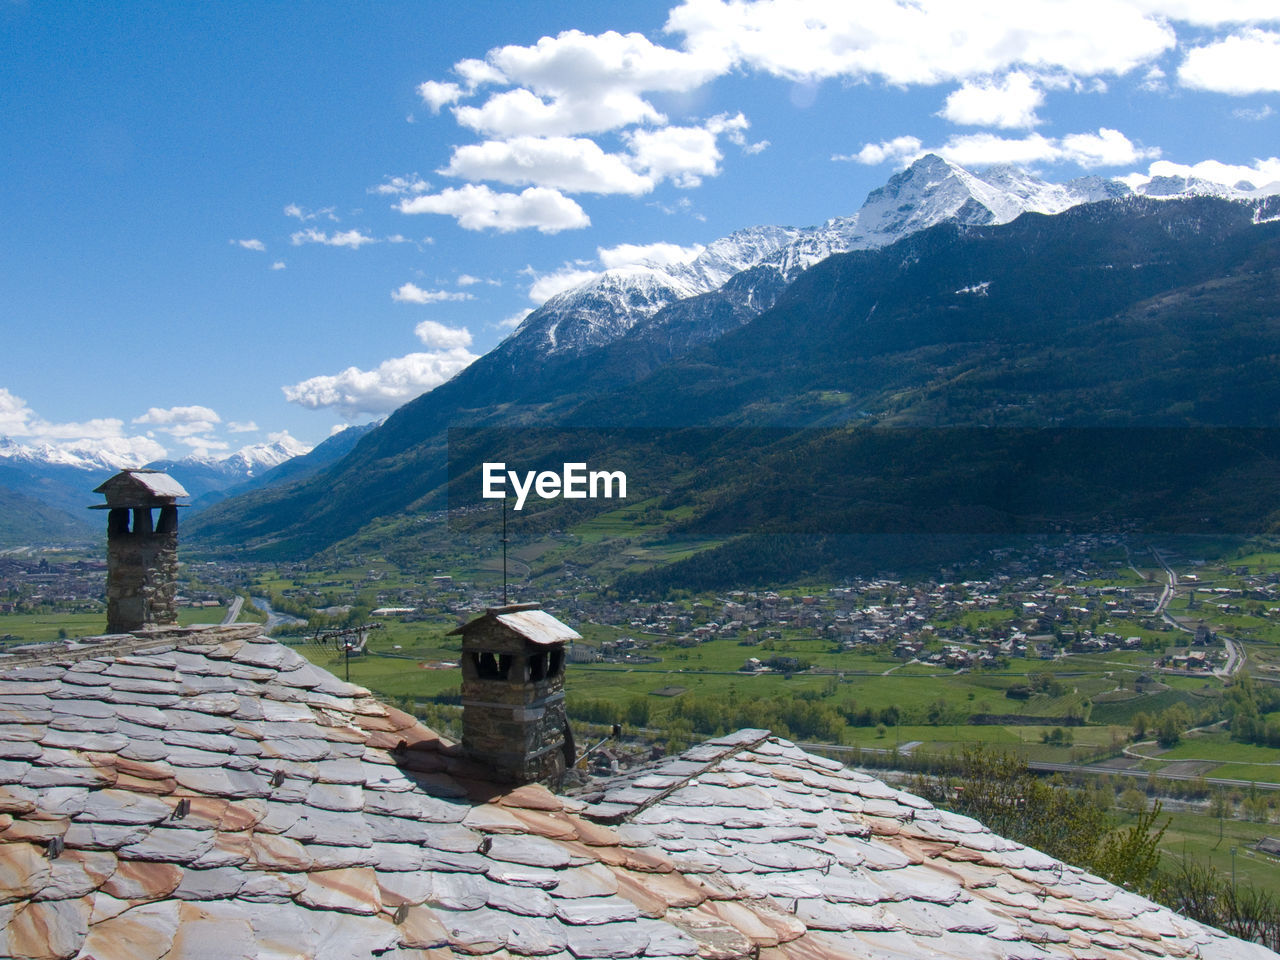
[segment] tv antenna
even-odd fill
[[[505,494],[502,499],[502,560],[503,582],[503,596],[502,603],[505,607],[508,603],[508,576],[507,553],[508,536],[507,535],[507,514],[506,505],[507,499]]]

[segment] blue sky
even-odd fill
[[[380,417],[486,352],[548,294],[596,270],[695,246],[757,222],[803,225],[854,212],[868,193],[922,151],[936,150],[969,167],[1012,160],[1051,179],[1193,171],[1222,181],[1280,181],[1280,16],[1274,0],[1019,0],[829,0],[685,0],[679,3],[55,3],[2,1],[0,212],[7,241],[0,267],[4,345],[0,367],[0,436],[138,458],[223,453],[285,432],[310,445],[342,424]]]

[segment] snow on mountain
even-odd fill
[[[222,457],[190,457],[175,461],[165,461],[178,467],[197,464],[215,469],[240,478],[250,478],[295,457],[307,454],[312,448],[302,443],[286,433],[282,437],[267,443],[248,445],[229,455]]]
[[[1007,223],[1025,212],[1055,214],[1078,204],[1126,196],[1134,191],[1120,181],[1087,176],[1064,184],[1053,184],[1006,164],[976,174],[935,155],[926,155],[892,177],[884,186],[872,192],[856,213],[807,228],[763,226],[749,228],[710,243],[691,259],[674,262],[646,262],[608,269],[581,284],[556,294],[531,314],[497,350],[514,367],[552,355],[576,355],[642,329],[670,305],[720,289],[745,271],[761,268],[776,275],[773,279],[757,274],[746,291],[733,295],[740,322],[769,307],[779,290],[802,271],[833,254],[888,245],[908,235],[946,221],[972,225]],[[1174,188],[1161,177],[1147,186],[1152,191]],[[695,330],[683,334],[697,339]],[[1184,192],[1200,192],[1199,185]]]
[[[65,467],[86,471],[113,471],[141,467],[144,463],[136,454],[116,449],[109,440],[100,445],[92,447],[81,445],[55,446],[49,443],[23,444],[8,436],[0,436],[0,458],[15,466],[20,465]]]

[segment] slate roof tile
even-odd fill
[[[1250,948],[987,832],[985,828],[759,731],[740,731],[590,789],[583,799],[559,797],[540,786],[495,789],[455,745],[263,637],[248,641],[239,626],[232,635],[215,628],[175,648],[125,657],[95,651],[87,659],[0,674],[0,782],[0,822],[0,953],[17,938],[34,950],[68,949],[99,958],[201,954],[289,957],[409,956],[572,957],[757,957],[770,960],[935,954],[972,960],[1000,957],[1201,955],[1214,960],[1245,960]],[[62,830],[66,848],[52,861],[42,845]],[[64,920],[68,936],[47,930],[50,919]],[[26,912],[39,902],[79,906]]]

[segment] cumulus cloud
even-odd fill
[[[1250,29],[1190,50],[1178,70],[1178,78],[1182,85],[1196,89],[1236,95],[1280,91],[1280,33],[1255,29]]]
[[[655,179],[670,178],[677,187],[690,188],[700,185],[703,177],[717,175],[723,156],[717,146],[715,133],[705,127],[669,126],[653,130],[634,130],[627,135],[628,145],[635,158],[635,163]]]
[[[727,62],[658,45],[638,33],[621,34],[614,31],[592,36],[573,29],[552,37],[544,37],[532,46],[508,45],[489,51],[484,61],[464,61],[454,66],[471,88],[487,83],[504,83],[516,88],[494,94],[481,107],[456,107],[454,114],[460,124],[492,136],[565,135],[600,132],[640,123],[665,124],[666,118],[641,95],[650,92],[683,92],[692,91],[730,68]]]
[[[138,467],[168,455],[165,447],[151,437],[125,434],[123,420],[115,418],[96,418],[79,422],[53,422],[37,415],[22,398],[0,386],[0,437],[10,437],[26,444],[49,447],[70,455],[102,457],[122,467]]]
[[[446,350],[469,347],[472,341],[472,334],[465,328],[452,328],[438,322],[428,319],[420,322],[415,328],[414,333],[423,344],[429,347]]]
[[[1045,163],[1070,163],[1086,168],[1129,165],[1144,159],[1159,157],[1160,148],[1139,146],[1119,131],[1101,127],[1097,132],[1072,134],[1059,138],[1048,138],[1036,133],[1020,138],[1007,138],[987,133],[953,136],[943,145],[923,149],[919,138],[907,137],[864,146],[859,153],[832,158],[874,165],[887,161],[906,163],[926,153],[935,153],[963,166],[981,166],[1006,163],[1023,166]]]
[[[534,311],[531,307],[520,311],[500,321],[496,324],[499,328],[513,330],[519,327],[528,316]]]
[[[274,261],[271,266],[271,270],[276,271],[285,270],[286,266],[285,262],[281,261]]]
[[[357,229],[339,231],[329,234],[314,228],[309,228],[291,234],[291,241],[295,246],[310,243],[315,243],[335,247],[343,247],[353,249],[357,249],[361,246],[378,242],[374,237],[363,234]]]
[[[420,304],[427,304],[451,301],[463,301],[475,298],[467,292],[455,292],[440,290],[424,290],[411,282],[407,282],[391,293],[391,298],[397,302]]]
[[[1013,5],[1001,0],[977,0],[964,4],[938,0],[922,0],[909,4],[891,0],[866,0],[857,4],[833,3],[828,0],[687,0],[671,11],[665,30],[684,36],[683,50],[703,63],[747,66],[796,81],[831,79],[876,80],[896,85],[931,84],[998,75],[1022,66],[1086,76],[1123,73],[1157,57],[1175,45],[1177,35],[1155,3],[1084,0],[1069,5],[1051,0],[1027,0]]]
[[[463,89],[458,85],[451,82],[427,81],[420,84],[417,89],[418,94],[431,109],[433,113],[438,113],[443,106],[456,102],[463,96]]]
[[[385,361],[371,371],[352,366],[337,374],[313,377],[282,389],[287,400],[310,409],[334,408],[350,421],[364,416],[386,414],[414,398],[447,381],[475,360],[476,356],[464,348],[456,347],[433,353],[415,353]]]
[[[482,106],[461,106],[453,111],[459,124],[491,136],[508,137],[526,135],[545,136],[602,132],[637,123],[665,123],[667,118],[634,92],[617,90],[587,91],[581,96],[563,96],[548,100],[523,87],[491,95]]]
[[[922,141],[915,136],[900,136],[891,140],[883,141],[878,144],[865,144],[857,154],[841,154],[833,155],[832,159],[838,161],[851,161],[866,165],[877,165],[887,161],[894,162],[913,159],[923,154]]]
[[[637,195],[653,190],[653,180],[635,172],[621,156],[607,153],[590,139],[559,137],[518,137],[508,141],[490,141],[455,148],[449,165],[440,173],[470,180],[490,180],[513,185],[534,185],[572,193],[624,194]]]
[[[470,230],[494,229],[504,232],[533,227],[544,233],[556,233],[563,230],[584,228],[590,225],[590,219],[578,204],[557,190],[540,187],[530,187],[518,194],[496,192],[484,185],[467,184],[459,188],[448,188],[437,194],[404,199],[396,206],[402,213],[435,213],[453,216],[461,227]]]
[[[994,126],[1002,128],[1031,128],[1040,122],[1035,110],[1043,103],[1044,95],[1030,75],[1019,70],[999,79],[984,79],[968,81],[948,96],[941,115],[950,122],[962,125]]]
[[[188,405],[165,408],[151,407],[142,415],[133,419],[133,424],[162,425],[173,425],[197,423],[221,423],[219,415],[209,407],[198,405]]]
[[[580,265],[567,265],[557,270],[547,273],[539,273],[528,267],[525,272],[533,277],[528,292],[529,299],[536,304],[541,304],[557,294],[595,279],[600,275],[599,271],[587,269]]]
[[[1250,185],[1258,189],[1280,185],[1280,156],[1257,160],[1251,165],[1229,164],[1211,159],[1192,164],[1182,164],[1162,159],[1150,164],[1146,173],[1134,173],[1122,178],[1132,187],[1137,187],[1156,177],[1177,177],[1196,178],[1230,186]]]
[[[241,433],[256,432],[260,429],[256,423],[252,421],[244,422],[231,421],[226,424],[226,429],[232,433]]]
[[[598,248],[597,253],[600,261],[606,269],[638,265],[659,267],[690,262],[705,249],[701,244],[685,247],[664,241],[645,245],[629,244],[622,244],[609,248]]]
[[[421,178],[417,173],[401,176],[393,176],[384,178],[383,182],[369,189],[370,193],[381,195],[394,195],[417,194],[427,192],[430,188],[429,183]]]
[[[245,249],[261,252],[266,250],[265,244],[259,239],[234,239],[230,241],[233,245],[237,245]]]
[[[150,426],[155,431],[166,433],[185,442],[190,438],[210,433],[221,421],[219,415],[209,407],[198,405],[188,405],[165,408],[150,407],[146,413],[133,419],[133,424]]]

